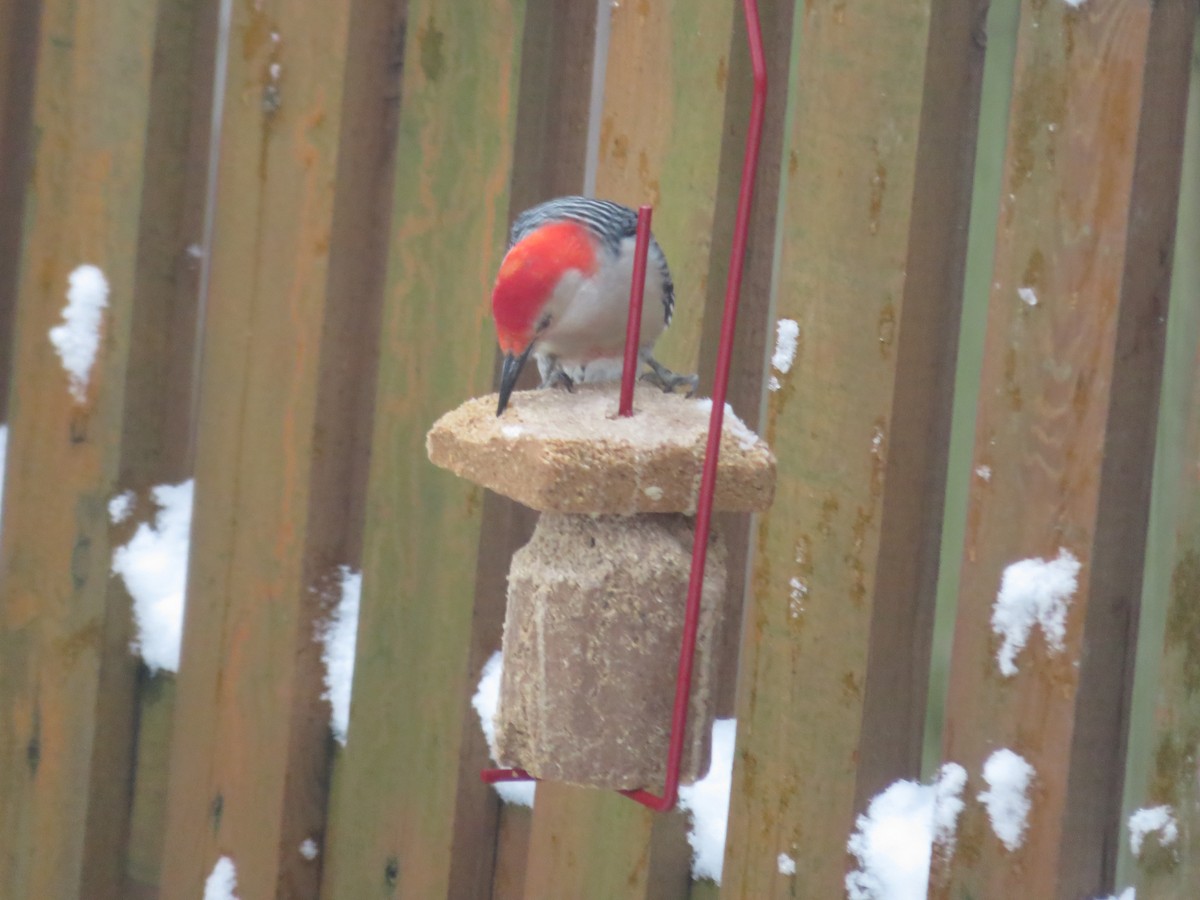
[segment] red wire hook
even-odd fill
[[[671,810],[677,804],[680,770],[687,722],[704,572],[710,528],[720,442],[732,355],[754,186],[760,149],[766,97],[766,69],[756,0],[743,0],[754,83],[753,94],[735,223],[712,395],[712,408],[696,517],[696,524],[682,644],[680,655],[664,788],[662,796],[643,790],[622,791],[626,796],[660,813]]]

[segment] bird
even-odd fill
[[[511,228],[509,246],[499,268],[492,295],[492,307],[499,345],[503,355],[497,416],[503,415],[518,377],[531,354],[536,358],[544,387],[562,386],[570,390],[575,383],[611,380],[621,376],[636,238],[637,214],[633,209],[615,202],[579,196],[564,196],[536,205],[517,216]],[[653,346],[673,317],[674,288],[665,255],[652,235],[648,249],[639,357],[651,370],[643,377],[670,393],[684,386],[694,393],[698,376],[674,374],[653,357]]]

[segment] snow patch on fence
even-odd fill
[[[1031,803],[1028,792],[1035,773],[1034,767],[1018,754],[1007,748],[1001,748],[990,755],[984,764],[983,777],[990,789],[981,793],[976,798],[985,805],[993,831],[1010,852],[1017,850],[1023,843]]]
[[[319,849],[316,841],[312,838],[306,838],[299,846],[299,851],[302,857],[309,861],[315,860],[319,854]]]
[[[1178,826],[1171,807],[1166,805],[1138,809],[1128,819],[1131,852],[1140,858],[1146,837],[1152,834],[1157,834],[1159,844],[1164,847],[1169,847],[1175,844],[1179,838]]]
[[[775,348],[771,358],[771,367],[780,374],[785,374],[789,372],[794,362],[798,344],[799,324],[795,320],[784,318],[778,320],[776,325],[777,337]],[[768,388],[773,391],[778,391],[782,385],[775,374],[771,374],[768,383]]]
[[[796,862],[792,857],[785,853],[780,853],[777,858],[777,871],[782,875],[791,877],[796,874]]]
[[[64,323],[50,329],[49,338],[56,350],[69,377],[69,391],[77,403],[85,402],[91,370],[99,347],[103,310],[108,305],[109,285],[102,271],[97,266],[84,264],[74,269],[68,277],[67,304],[62,313]]]
[[[947,856],[953,853],[957,820],[963,806],[960,796],[966,781],[966,772],[959,764],[947,763],[940,769],[936,781],[930,785],[904,780],[898,780],[872,799],[866,812],[857,818],[855,831],[846,847],[858,860],[859,868],[846,876],[845,885],[849,900],[922,900],[927,896],[932,847],[935,841],[944,849]]]
[[[730,404],[726,402],[724,406],[722,425],[723,432],[727,432],[738,444],[741,449],[750,450],[757,445],[759,438],[736,414]],[[699,398],[693,401],[694,407],[704,418],[710,418],[712,413],[712,398]]]
[[[346,745],[355,659],[362,578],[361,573],[345,565],[338,567],[338,599],[328,619],[317,626],[317,638],[323,645],[322,658],[325,672],[324,677],[325,689],[321,696],[331,704],[330,726],[335,737],[342,746]]]
[[[237,878],[235,864],[229,856],[222,856],[217,862],[206,881],[203,900],[238,900],[235,892],[237,887]]]
[[[1080,563],[1069,550],[1062,548],[1054,561],[1037,558],[1023,560],[1009,565],[1003,573],[1000,590],[994,604],[991,624],[993,632],[1002,637],[1003,642],[997,653],[997,664],[1002,674],[1011,678],[1018,670],[1014,660],[1025,646],[1034,623],[1040,624],[1047,645],[1052,652],[1061,652],[1063,648],[1067,608],[1076,588]]]
[[[493,762],[499,764],[495,741],[495,718],[499,703],[500,686],[503,667],[503,651],[496,650],[483,667],[477,689],[472,699],[472,705],[479,717],[482,730]],[[497,782],[492,785],[503,802],[530,807],[534,805],[536,783],[531,781],[519,782]]]
[[[136,497],[132,490],[128,490],[111,498],[107,507],[110,520],[113,524],[119,524],[125,521],[132,512]]]
[[[964,807],[961,795],[966,784],[967,776],[966,770],[959,764],[951,762],[943,764],[933,785],[932,842],[942,849],[943,858],[948,859],[953,856],[956,845],[956,831],[958,818]]]
[[[721,880],[726,837],[736,731],[736,719],[718,719],[713,723],[710,768],[705,777],[691,785],[681,787],[679,791],[679,807],[689,813],[691,825],[687,836],[693,852],[692,871],[694,879],[708,878],[719,884]]]
[[[132,599],[136,630],[130,649],[141,657],[152,672],[161,670],[176,672],[179,667],[194,486],[194,482],[189,480],[177,485],[161,485],[152,489],[151,496],[159,509],[152,523],[142,523],[128,543],[113,552],[112,573],[121,577]]]
[[[1017,290],[1018,295],[1022,302],[1031,307],[1037,306],[1039,301],[1035,289],[1031,287],[1022,287]]]

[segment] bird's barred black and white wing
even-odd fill
[[[632,208],[614,202],[579,196],[566,196],[550,200],[522,212],[514,221],[510,233],[510,248],[534,230],[552,222],[565,220],[577,222],[590,230],[614,256],[620,253],[622,242],[636,236],[637,214]],[[652,235],[648,255],[659,270],[663,280],[664,321],[669,324],[672,318],[674,305],[674,288],[665,256],[659,244]]]

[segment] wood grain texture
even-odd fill
[[[314,486],[329,474],[320,445],[321,430],[340,421],[326,418],[319,391],[325,375],[352,362],[356,350],[329,338],[334,305],[346,297],[329,298],[335,176],[338,170],[348,38],[349,3],[317,6],[285,2],[233,4],[201,374],[194,512],[184,644],[177,688],[162,885],[163,896],[197,896],[220,856],[234,860],[241,896],[315,897],[320,869],[299,854],[302,837],[319,836],[324,819],[328,731],[315,626],[327,601],[312,573],[319,545],[312,522]]]
[[[156,4],[145,2],[95,3],[71,1],[42,3],[31,121],[38,136],[25,203],[25,223],[13,363],[20,377],[12,383],[0,579],[3,615],[0,621],[0,835],[0,893],[12,898],[75,897],[84,889],[86,828],[91,805],[110,799],[99,782],[114,775],[95,770],[108,729],[127,728],[133,691],[106,707],[104,672],[132,667],[127,648],[129,607],[109,591],[109,538],[106,506],[118,473],[146,149]],[[69,273],[84,262],[101,267],[110,288],[97,355],[83,400],[68,394],[68,379],[47,336],[65,307]]]
[[[520,900],[524,895],[526,862],[533,817],[531,809],[517,805],[505,804],[500,813],[497,831],[494,867],[489,887],[492,900]]]
[[[963,764],[971,775],[964,795],[973,797],[985,788],[979,774],[984,760],[998,747],[1010,747],[1035,767],[1032,807],[1022,847],[1011,854],[992,833],[983,806],[969,802],[959,823],[958,849],[951,864],[934,872],[934,896],[1096,896],[1111,887],[1123,762],[1130,670],[1141,577],[1157,402],[1182,121],[1178,80],[1186,79],[1193,4],[1092,2],[1078,9],[1035,2],[1023,5],[973,463],[991,474],[972,483],[944,743],[944,758]],[[994,664],[997,640],[990,631],[992,608],[1005,566],[1026,558],[1054,559],[1064,549],[1083,564],[1068,613],[1063,651],[1054,653],[1036,632],[1017,658],[1018,674],[1006,679]],[[1036,304],[1017,294],[1033,289]]]
[[[782,246],[776,283],[776,317],[798,323],[799,343],[792,365],[773,366],[762,429],[778,456],[776,503],[759,521],[743,636],[733,794],[721,897],[840,896],[847,864],[845,842],[870,792],[898,774],[918,775],[933,597],[931,577],[939,539],[949,393],[938,384],[951,378],[973,157],[971,140],[978,101],[980,50],[973,40],[978,4],[880,2],[867,5],[809,4],[795,22],[781,208]],[[779,875],[776,860],[782,851],[797,860],[795,876]]]
[[[1200,776],[1187,761],[1200,754],[1200,712],[1194,700],[1200,681],[1200,513],[1200,359],[1200,307],[1194,302],[1200,287],[1200,260],[1192,250],[1200,243],[1200,58],[1194,45],[1176,242],[1172,263],[1170,311],[1147,555],[1146,576],[1138,638],[1137,671],[1132,705],[1123,820],[1138,809],[1168,804],[1177,823],[1180,840],[1169,850],[1154,835],[1146,839],[1141,857],[1134,856],[1127,840],[1121,841],[1122,858],[1115,885],[1134,884],[1139,897],[1161,900],[1186,896],[1200,880]]]
[[[633,0],[601,8],[611,14],[611,27],[600,128],[596,196],[631,205],[654,205],[653,230],[667,257],[675,285],[675,316],[655,355],[676,372],[696,372],[708,284],[709,262],[729,67],[730,37],[736,5],[722,0],[661,1]]]
[[[131,521],[112,531],[119,542],[132,535],[132,521],[147,521],[154,515],[149,489],[158,484],[181,482],[191,475],[193,441],[192,422],[201,264],[208,171],[217,16],[217,6],[185,0],[160,3],[148,127],[147,183],[144,198],[119,482],[118,490],[132,490],[137,499]],[[104,688],[114,699],[136,690],[136,727],[128,730],[131,746],[110,739],[109,772],[129,770],[129,780],[110,777],[106,789],[127,808],[128,828],[117,828],[112,811],[100,805],[90,814],[89,832],[103,838],[88,850],[93,864],[86,880],[99,897],[106,867],[119,866],[123,881],[114,896],[139,900],[158,897],[167,797],[167,779],[174,694],[173,676],[164,672],[152,677],[143,669],[137,681]],[[124,591],[124,585],[114,579],[109,590]]]
[[[767,74],[768,91],[742,283],[727,398],[738,417],[753,430],[758,430],[765,399],[766,357],[775,340],[772,306],[776,239],[790,65],[796,6],[791,0],[767,0],[758,4]],[[700,396],[711,396],[722,318],[754,82],[743,14],[734,16],[729,52],[728,87],[714,215],[712,251],[708,261],[707,292],[699,358]],[[718,514],[713,522],[728,544],[726,619],[719,655],[715,705],[718,718],[734,716],[742,617],[752,537],[752,516],[745,514]]]
[[[993,0],[979,24],[978,41],[987,48],[981,90],[979,128],[976,137],[976,154],[958,346],[956,350],[952,427],[949,441],[941,554],[939,564],[928,711],[926,717],[922,775],[929,778],[940,766],[943,719],[970,482],[975,476],[971,469],[976,406],[982,362],[986,315],[992,280],[992,270],[1017,39],[1020,0]]]
[[[198,144],[206,148],[211,106],[212,63],[202,50],[206,7],[191,0],[165,0],[158,5],[150,98],[146,124],[146,147],[138,245],[117,492],[134,491],[139,520],[151,518],[150,488],[158,484],[175,484],[187,478],[191,436],[190,404],[198,306],[198,262],[186,247],[199,238],[208,175]],[[124,898],[131,888],[126,884],[134,787],[139,662],[127,650],[132,632],[129,616],[109,616],[104,637],[108,647],[100,669],[99,716],[104,723],[93,749],[93,770],[104,775],[94,780],[89,801],[83,879],[91,898]],[[130,603],[122,581],[113,578],[109,588],[111,609],[127,609]],[[110,530],[114,543],[122,543],[133,536],[133,520]],[[208,17],[209,50],[216,17]],[[157,747],[165,765],[166,745]]]
[[[686,826],[683,813],[657,814],[615,792],[545,782],[538,785],[524,896],[527,900],[551,897],[594,898],[678,898],[687,897],[690,851],[685,840]]]
[[[34,0],[0,0],[0,422],[5,422],[12,366],[14,326],[25,191],[28,179],[32,92],[36,59],[39,4]]]
[[[141,678],[138,695],[138,723],[135,754],[136,762],[135,776],[132,788],[129,836],[125,859],[126,882],[125,889],[128,900],[155,900],[160,896],[159,889],[162,865],[169,778],[168,772],[174,715],[175,679],[169,672]]]
[[[437,2],[408,3],[393,207],[364,542],[364,583],[349,743],[337,761],[322,890],[326,897],[448,897],[458,861],[453,854],[466,714],[464,709],[474,688],[468,674],[482,492],[435,468],[425,460],[424,435],[435,419],[465,398],[485,392],[491,384],[495,346],[486,300],[506,242],[524,3],[518,2],[471,8]]]
[[[594,0],[527,0],[525,15],[513,149],[508,221],[537,203],[556,196],[582,193],[597,9]],[[527,809],[501,806],[494,791],[478,779],[479,770],[492,765],[475,710],[469,705],[470,690],[460,699],[464,719],[453,855],[459,861],[452,873],[449,896],[471,898],[492,892],[494,897],[520,897],[523,887],[532,814]],[[513,553],[530,539],[538,513],[491,491],[484,491],[467,678],[468,687],[477,684],[483,666],[500,645],[505,612],[508,570]],[[528,367],[519,387],[533,388],[539,379],[536,367]],[[497,387],[502,356],[496,351],[492,385]]]
[[[954,385],[964,289],[983,72],[987,2],[936,2],[932,6],[920,121],[900,333],[898,340],[887,480],[892,486],[884,497],[877,575],[880,597],[886,598],[872,613],[855,806],[864,810],[872,797],[899,778],[913,778],[921,771],[945,499]]]

